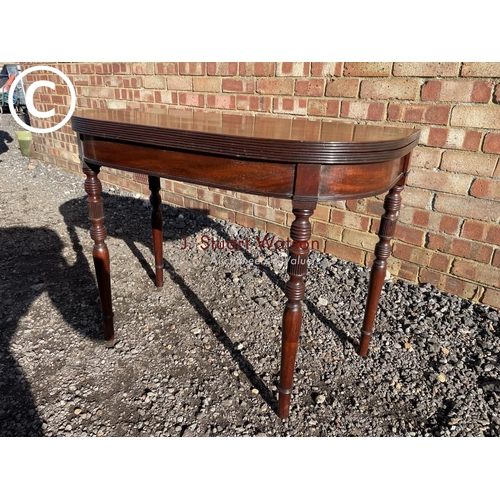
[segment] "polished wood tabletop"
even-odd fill
[[[151,194],[153,243],[157,286],[163,286],[163,263],[160,181],[162,177],[230,190],[291,199],[295,219],[290,228],[292,242],[288,266],[289,280],[285,288],[287,300],[283,317],[282,354],[280,376],[278,417],[288,417],[294,368],[302,319],[302,300],[305,294],[304,279],[307,273],[308,241],[311,236],[310,219],[318,202],[361,198],[387,192],[371,274],[365,317],[361,331],[359,354],[365,357],[367,353],[394,233],[409,165],[410,153],[418,143],[419,131],[412,128],[345,123],[339,120],[267,115],[248,115],[225,111],[173,108],[143,112],[127,110],[78,110],[72,118],[72,127],[78,136],[79,154],[87,179],[85,183],[94,249],[93,254],[104,320],[105,340],[113,340],[114,333],[109,264],[101,185],[98,175],[102,166],[142,173],[148,175]]]

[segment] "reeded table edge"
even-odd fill
[[[355,164],[384,162],[399,158],[409,153],[418,143],[420,131],[416,130],[402,139],[372,142],[327,142],[261,138],[177,129],[130,123],[121,123],[74,115],[71,120],[74,132],[98,138],[155,146],[162,148],[181,150],[237,158],[290,163]]]

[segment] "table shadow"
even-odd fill
[[[73,244],[76,254],[73,264],[69,264],[63,255],[64,243],[54,230],[43,227],[16,227],[0,228],[0,436],[44,436],[40,417],[35,403],[30,385],[25,376],[21,367],[24,362],[33,365],[38,377],[50,377],[58,367],[53,365],[39,366],[37,351],[42,344],[48,348],[54,342],[46,332],[47,319],[53,310],[44,310],[43,303],[30,312],[31,305],[45,293],[69,326],[81,334],[97,341],[99,337],[97,333],[87,327],[89,316],[88,309],[83,310],[81,304],[88,300],[89,293],[95,297],[96,284],[81,246]],[[96,322],[100,317],[96,310],[93,317]],[[32,341],[27,341],[26,335],[32,336]],[[56,341],[62,340],[59,334]]]
[[[153,253],[150,220],[150,208],[147,202],[135,198],[103,193],[105,218],[105,224],[108,236],[121,239],[126,244],[137,259],[153,283],[155,275],[150,262]],[[164,269],[172,281],[177,284],[185,297],[211,330],[216,338],[229,353],[241,371],[258,391],[264,401],[273,409],[277,410],[277,401],[276,397],[263,381],[251,363],[236,346],[203,302],[169,261],[164,258]],[[194,210],[180,209],[162,204],[162,211],[164,221],[174,218],[183,224],[164,229],[163,234],[164,241],[169,239],[182,241],[184,236],[188,236],[204,227],[208,227],[219,234],[228,237],[219,224],[207,216],[207,212]],[[60,211],[64,218],[69,233],[73,239],[77,239],[75,227],[89,228],[90,226],[86,210],[81,209],[86,197],[67,202],[60,207]],[[138,244],[143,245],[149,249],[150,254],[147,259],[138,247]],[[88,252],[90,260],[92,243],[89,235],[88,246]],[[77,240],[73,243],[81,247]],[[179,218],[180,213],[184,218]],[[98,333],[102,335],[102,329]],[[111,264],[113,259],[111,254]]]
[[[151,264],[153,251],[150,221],[150,207],[148,202],[144,200],[125,196],[103,193],[105,221],[108,236],[120,239],[127,245],[153,283],[155,274]],[[164,269],[171,280],[178,285],[183,294],[213,333],[215,338],[221,343],[254,387],[258,389],[262,398],[273,410],[277,410],[277,398],[257,373],[254,367],[235,345],[219,323],[193,289],[187,284],[180,271],[176,270],[171,262],[164,258]],[[225,241],[232,239],[222,225],[207,216],[207,212],[173,207],[162,202],[162,212],[164,224],[163,241],[178,240],[181,245],[183,238],[207,227]],[[60,206],[60,211],[63,216],[70,235],[76,235],[75,227],[90,228],[87,212],[82,206],[87,198],[84,197],[70,201]],[[353,344],[352,339],[341,330],[309,300],[305,297],[304,304],[310,313],[316,315],[342,342]],[[255,262],[255,256],[241,247],[242,256],[260,269],[274,285],[284,291],[286,282],[265,264]],[[142,245],[149,249],[150,253],[146,258],[137,245]],[[87,251],[90,259],[92,243],[89,236]],[[175,221],[169,225],[168,221]]]
[[[7,132],[3,130],[0,130],[0,155],[1,155],[9,150],[9,148],[8,144],[13,142],[13,139],[11,135]],[[0,162],[4,161],[0,157]]]

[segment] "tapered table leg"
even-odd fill
[[[105,242],[107,231],[103,223],[104,217],[103,200],[101,196],[102,190],[102,186],[98,176],[100,170],[99,166],[91,164],[83,163],[83,171],[87,177],[85,181],[85,189],[88,196],[87,201],[89,217],[92,225],[90,231],[90,235],[94,242],[93,251],[93,258],[98,285],[104,325],[104,337],[106,341],[110,341],[114,339],[114,330],[111,292],[109,251]]]
[[[160,177],[148,176],[149,184],[149,188],[151,192],[150,199],[151,206],[152,208],[151,219],[153,242],[153,247],[155,259],[155,283],[157,287],[162,287],[164,279],[163,274],[163,227],[161,207],[160,182]]]
[[[373,330],[374,323],[383,284],[386,276],[387,260],[391,252],[391,240],[394,235],[400,208],[401,208],[401,193],[405,186],[406,176],[402,176],[400,180],[389,192],[386,196],[384,202],[384,208],[385,212],[382,216],[378,234],[379,240],[375,248],[375,259],[371,270],[367,302],[361,334],[360,343],[358,350],[358,354],[363,357],[367,355],[369,344]]]
[[[305,288],[304,279],[307,273],[307,262],[309,254],[309,240],[311,236],[311,225],[309,219],[313,213],[316,206],[316,202],[301,202],[293,201],[293,212],[296,217],[291,226],[291,232],[292,244],[289,251],[288,272],[290,278],[285,287],[285,292],[287,299],[283,320],[281,367],[279,389],[278,416],[283,419],[288,417],[292,389],[294,369],[302,320],[302,306],[301,302],[305,294]]]

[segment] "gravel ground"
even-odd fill
[[[194,212],[163,205],[165,274],[164,289],[156,289],[152,280],[153,261],[149,228],[150,202],[115,188],[104,188],[117,342],[111,347],[103,343],[99,304],[92,260],[83,179],[54,167],[21,157],[14,132],[18,128],[10,115],[0,115],[0,343],[0,436],[498,436],[500,432],[500,336],[498,311],[428,287],[397,281],[386,282],[369,355],[365,360],[354,353],[366,297],[368,269],[313,251],[304,304],[304,317],[289,420],[283,421],[275,415],[286,263],[286,252],[259,248],[256,241],[266,235]],[[249,248],[205,250],[205,242],[249,239]],[[183,250],[184,242],[194,248]]]

